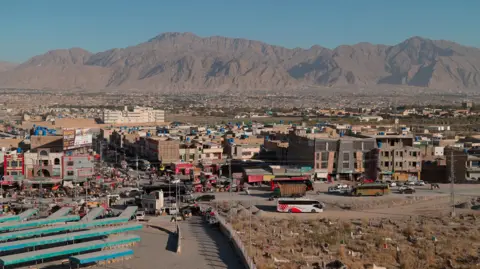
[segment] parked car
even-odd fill
[[[350,186],[346,185],[340,185],[340,184],[338,185],[333,187],[329,187],[328,189],[328,193],[333,194],[346,194],[350,192],[351,190]]]
[[[415,184],[415,185],[420,186],[425,186],[426,185],[424,181],[417,181]]]
[[[397,185],[397,183],[395,182],[390,182],[389,185],[391,187],[396,187]]]
[[[405,185],[410,186],[414,186],[415,184],[415,182],[413,181],[407,181],[405,184]]]
[[[208,195],[202,195],[196,198],[195,201],[203,201],[207,202],[215,200],[215,195],[210,195],[206,194]]]
[[[141,221],[145,220],[145,212],[143,211],[137,211],[136,216],[136,220]]]

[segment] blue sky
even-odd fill
[[[473,46],[480,47],[480,0],[453,1],[449,0],[326,0],[193,0],[86,0],[78,1],[60,0],[30,1],[16,0],[0,1],[0,60],[19,62],[52,49],[79,47],[95,52],[117,47],[125,47],[143,42],[163,32],[192,32],[201,36],[220,35],[252,39],[289,47],[309,47],[316,44],[332,48],[340,44],[352,44],[364,41],[373,43],[396,44],[411,36],[422,36],[434,39],[446,39]]]

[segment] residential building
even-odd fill
[[[136,106],[130,111],[126,105],[124,110],[114,110],[104,109],[102,117],[103,122],[107,124],[130,123],[137,123],[156,122],[161,123],[165,122],[165,114],[164,110],[160,110],[154,109],[150,107],[140,107]]]
[[[88,178],[93,176],[94,170],[94,166],[93,157],[89,155],[77,155],[73,156],[62,156],[63,179],[68,181],[81,182],[85,181]]]
[[[25,174],[24,158],[24,154],[20,152],[14,151],[10,152],[6,152],[4,155],[3,162],[4,180],[9,181],[14,181],[23,179]]]
[[[369,172],[368,166],[376,160],[371,158],[377,156],[371,153],[376,147],[375,140],[371,138],[344,136],[338,136],[334,133],[329,133],[307,134],[298,130],[289,134],[289,143],[287,157],[287,163],[302,166],[308,166],[312,167],[316,178],[321,178],[325,179],[333,177],[339,179],[355,180],[361,176]]]
[[[142,147],[142,156],[144,156],[150,160],[160,162],[164,164],[173,163],[178,161],[181,159],[179,154],[180,142],[177,140],[171,140],[167,137],[143,137],[140,139]]]
[[[53,152],[48,148],[37,148],[36,152],[28,152],[24,153],[25,165],[25,177],[28,179],[46,179],[44,178],[61,179],[62,177],[62,165],[61,160],[63,156],[63,152]]]
[[[422,160],[421,149],[413,147],[414,138],[410,135],[382,134],[373,136],[376,140],[379,149],[378,168],[380,172],[379,179],[386,180],[399,180],[403,181],[412,180],[419,180],[420,178]]]
[[[235,138],[226,136],[224,142],[224,151],[226,155],[233,159],[246,160],[253,159],[259,156],[261,149],[263,145],[264,139],[262,136],[261,138],[253,137]]]
[[[446,167],[446,171],[445,175],[444,182],[450,182],[450,176],[452,173],[452,166],[454,170],[453,173],[455,183],[466,183],[480,180],[480,157],[468,154],[467,152],[453,148],[445,148]]]

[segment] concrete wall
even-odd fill
[[[247,251],[241,240],[233,229],[230,224],[227,223],[225,219],[217,214],[215,214],[219,222],[220,230],[221,232],[231,240],[235,250],[237,254],[241,259],[242,262],[247,269],[256,269],[256,265],[254,264],[253,259],[249,256],[248,255]]]

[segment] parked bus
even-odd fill
[[[270,182],[271,191],[273,191],[280,186],[277,185],[279,184],[277,183],[286,184],[305,184],[307,187],[307,191],[312,190],[313,190],[313,184],[311,180],[306,177],[297,177],[295,178],[280,178],[272,179]]]
[[[316,200],[306,199],[284,198],[279,198],[277,201],[277,212],[300,213],[314,213],[323,212],[323,208],[324,208],[323,204]]]
[[[363,184],[354,187],[351,194],[355,196],[379,196],[384,195],[390,193],[390,189],[388,184]]]

